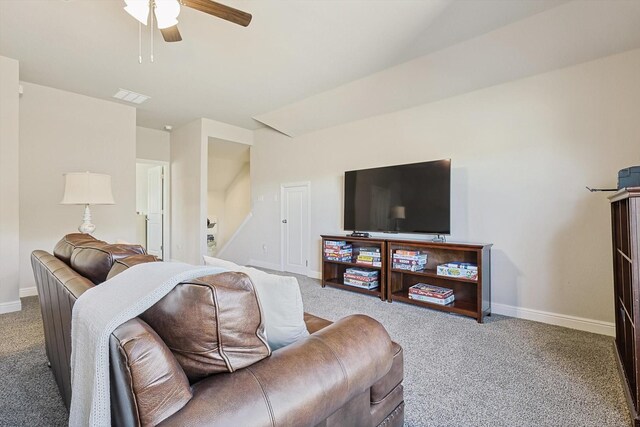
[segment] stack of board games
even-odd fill
[[[376,247],[361,247],[358,251],[358,255],[355,262],[359,264],[376,267],[382,267],[380,248]]]
[[[417,283],[409,288],[408,292],[408,296],[410,299],[432,303],[440,305],[446,305],[452,303],[455,299],[452,289],[445,288],[427,284],[425,283]]]
[[[451,277],[459,277],[474,280],[478,280],[478,268],[476,264],[469,263],[465,262],[451,262],[444,264],[438,265],[436,271],[438,275],[446,276]]]
[[[326,260],[332,261],[351,262],[352,260],[352,245],[347,243],[346,241],[334,241],[326,240],[324,243],[324,256]]]
[[[346,268],[344,275],[344,284],[370,290],[375,289],[379,286],[379,273],[378,271],[359,268]]]
[[[426,267],[427,261],[427,254],[412,250],[395,250],[392,257],[392,268],[411,271],[422,271]]]

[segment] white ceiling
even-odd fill
[[[640,1],[579,1],[569,2],[504,26],[484,34],[340,86],[267,113],[254,117],[259,121],[289,136],[296,136],[378,115],[402,110],[507,82],[577,64],[640,47]]]
[[[250,117],[257,116],[420,56],[436,51],[562,4],[566,0],[340,0],[226,0],[227,4],[254,14],[250,27],[244,28],[184,7],[178,19],[183,42],[171,44],[164,43],[156,29],[155,36],[155,63],[149,63],[149,30],[143,32],[143,64],[138,64],[138,29],[136,21],[122,9],[124,2],[119,0],[1,0],[0,5],[0,54],[19,60],[22,80],[109,100],[120,87],[151,96],[150,100],[138,108],[138,125],[159,129],[166,124],[177,126],[197,118],[204,117],[252,129],[261,125]]]

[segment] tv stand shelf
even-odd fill
[[[384,239],[344,236],[332,236],[322,235],[322,242],[323,259],[322,266],[322,287],[329,286],[379,297],[383,301],[387,299],[386,290],[386,261],[385,263],[386,242]],[[379,249],[381,260],[381,267],[375,267],[354,262],[327,260],[324,251],[326,241],[344,241],[352,245],[353,251],[352,260],[355,260],[357,250],[362,247],[375,247]],[[379,288],[371,290],[357,287],[344,284],[344,280],[343,276],[347,268],[352,267],[378,271]]]
[[[444,306],[416,300],[410,299],[407,290],[400,290],[391,294],[391,299],[394,300],[438,310],[459,314],[471,317],[477,317],[475,308],[473,302],[467,301],[455,301],[450,304]]]
[[[326,260],[323,249],[322,276],[322,287],[329,286],[371,295],[375,295],[390,302],[396,301],[474,318],[478,323],[482,323],[485,315],[491,315],[491,281],[490,266],[491,244],[451,243],[413,240],[398,240],[375,238],[363,238],[344,236],[330,236],[322,235],[322,248],[324,249],[326,241],[344,241],[351,244],[355,250],[351,261],[355,260],[356,250],[361,247],[378,247],[381,253],[381,267],[366,266],[353,262]],[[410,299],[408,289],[419,282],[452,289],[455,297],[453,303],[442,305]],[[348,267],[360,267],[379,271],[379,289],[369,290],[344,284],[343,274]],[[393,268],[393,255],[396,250],[420,251],[427,254],[427,263],[423,271],[411,271]],[[477,279],[437,275],[437,265],[454,262],[473,262],[478,268]]]
[[[481,324],[485,315],[490,315],[491,310],[490,301],[490,244],[449,243],[406,240],[387,240],[387,294],[390,301],[398,301],[475,318]],[[410,287],[420,282],[441,287],[452,289],[454,293],[455,299],[451,304],[441,305],[410,299],[408,293]],[[427,254],[427,263],[424,271],[408,271],[393,268],[392,257],[396,250],[420,251]],[[478,275],[477,279],[443,276],[436,273],[437,265],[454,262],[470,262],[478,266]]]

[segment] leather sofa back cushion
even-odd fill
[[[178,284],[173,290],[139,317],[151,326],[171,350],[185,372],[191,383],[216,373],[229,372],[251,365],[269,356],[271,352],[266,340],[263,316],[253,284],[246,274],[234,272],[225,272]]]
[[[155,262],[159,261],[157,257],[153,255],[144,254],[138,254],[136,255],[128,256],[128,257],[116,260],[113,264],[108,274],[106,279],[108,280],[125,270],[135,265],[141,264],[149,262]]]
[[[114,262],[119,259],[128,257],[137,254],[144,254],[144,248],[138,245],[113,244],[109,244],[102,242],[96,242],[89,245],[81,246],[74,249],[71,256],[70,266],[77,272],[90,280],[97,285],[105,281],[108,274]]]
[[[77,233],[72,233],[64,236],[54,247],[54,256],[69,265],[73,250],[81,246],[101,242],[89,234]]]
[[[244,267],[222,259],[204,256],[205,264],[247,274],[255,286],[265,317],[265,325],[268,343],[272,351],[291,344],[309,335],[304,319],[303,303],[297,278],[271,274],[249,267]]]

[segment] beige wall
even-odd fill
[[[24,82],[24,94],[20,99],[20,282],[22,288],[33,287],[34,283],[29,257],[34,249],[52,250],[56,242],[65,234],[76,231],[82,217],[82,206],[59,204],[63,194],[63,174],[67,172],[88,171],[111,174],[115,205],[92,206],[93,223],[97,226],[94,234],[97,238],[109,241],[120,239],[130,241],[135,240],[135,197],[136,113],[135,108],[116,103]]]
[[[609,322],[613,321],[612,279],[609,204],[605,193],[589,193],[584,187],[615,187],[618,169],[640,163],[640,50],[633,51],[462,95],[445,100],[312,133],[291,139],[268,129],[257,130],[251,156],[253,195],[253,218],[225,255],[228,259],[278,267],[280,260],[280,203],[278,199],[281,183],[311,180],[311,218],[312,250],[311,271],[320,271],[320,234],[342,232],[342,199],[343,173],[347,170],[447,158],[452,158],[452,241],[492,242],[492,296],[494,311],[540,318],[576,326],[585,319],[597,330],[611,331]]]
[[[171,187],[172,191],[171,206],[171,257],[175,260],[196,264],[202,264],[201,256],[205,253],[206,239],[206,216],[202,212],[203,204],[206,213],[206,164],[207,158],[206,139],[203,143],[200,120],[196,120],[174,130],[171,134]]]
[[[224,222],[220,222],[223,226],[220,231],[222,235],[220,241],[221,249],[228,242],[248,215],[251,209],[251,192],[250,169],[249,163],[246,163],[225,191],[224,206]]]
[[[19,175],[18,165],[19,155],[19,103],[18,99],[19,73],[19,63],[15,60],[0,56],[0,313],[20,310],[19,289],[19,193],[18,179]]]
[[[171,248],[172,259],[195,264],[203,264],[202,256],[207,253],[206,237],[208,232],[206,222],[208,210],[207,184],[208,176],[208,142],[210,137],[249,145],[253,144],[253,131],[208,119],[201,118],[173,130],[170,137],[171,157],[171,187],[172,191],[171,208]]]
[[[224,189],[219,191],[208,191],[208,213],[207,218],[212,219],[214,218],[217,219],[218,227],[217,226],[218,234],[218,238],[220,238],[220,223],[224,222],[225,210],[225,193]],[[220,246],[220,242],[218,242],[218,250]]]
[[[170,133],[164,131],[137,126],[136,129],[136,157],[140,159],[162,161],[170,161]]]
[[[217,245],[216,250],[220,251],[234,234],[250,212],[251,208],[251,191],[250,168],[249,163],[246,163],[224,191],[208,191],[208,218],[217,218],[218,222]]]

